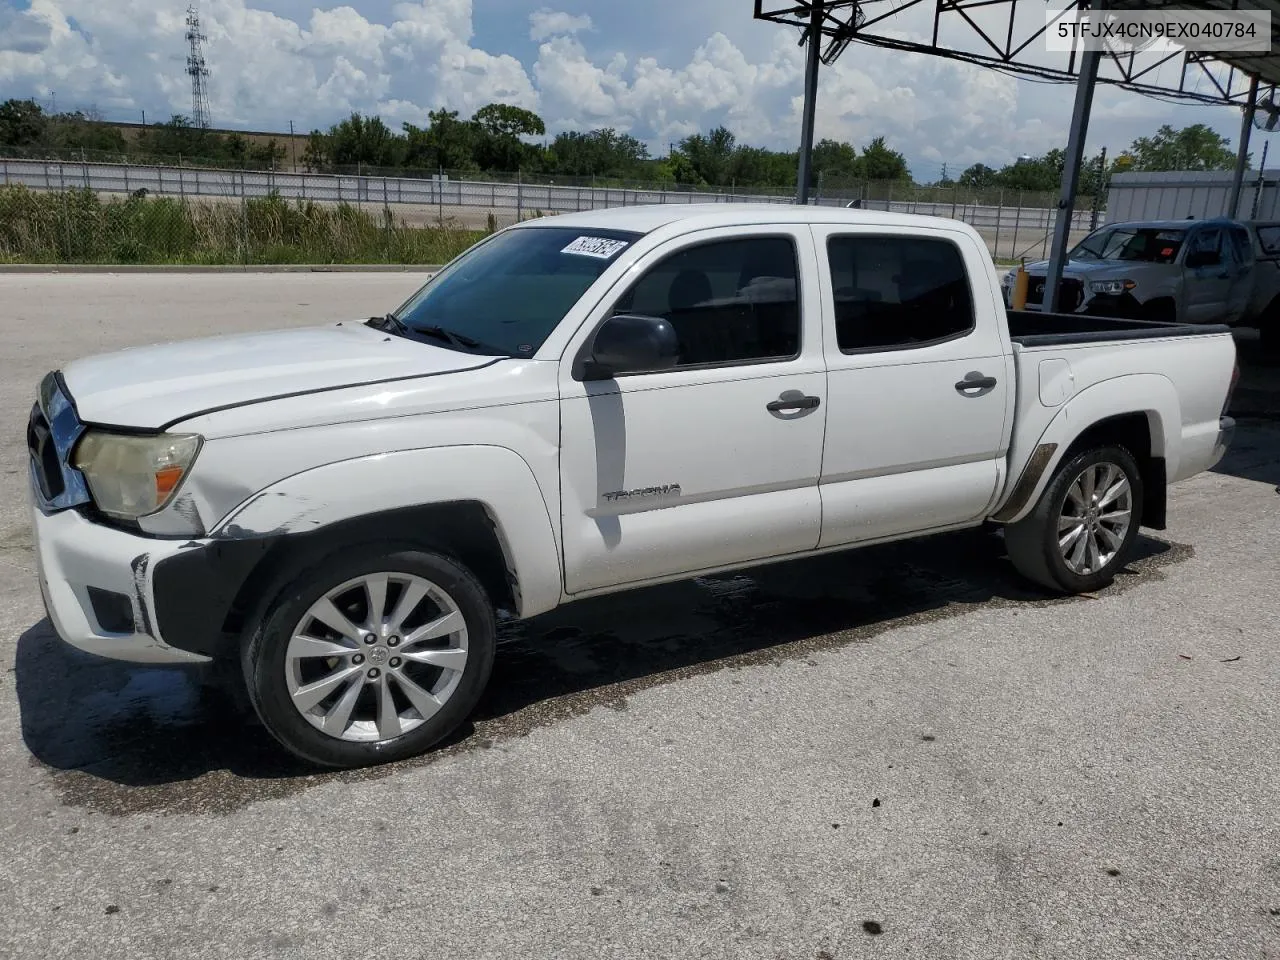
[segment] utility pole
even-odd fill
[[[186,24],[188,28],[186,36],[189,46],[189,52],[187,60],[187,72],[191,78],[192,94],[192,123],[196,129],[208,129],[211,121],[209,103],[205,81],[209,74],[202,52],[202,45],[208,38],[201,33],[199,14],[193,3],[187,10]]]
[[[294,120],[289,120],[290,132],[290,142],[292,161],[292,167],[295,173],[297,168],[296,147],[296,143],[294,129]]]

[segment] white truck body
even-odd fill
[[[1122,443],[1141,468],[1143,523],[1163,527],[1164,487],[1212,467],[1227,448],[1235,347],[1226,328],[1006,313],[996,269],[978,232],[958,221],[834,208],[729,205],[645,206],[532,220],[490,237],[427,283],[427,291],[497,237],[538,229],[603,240],[605,267],[525,356],[488,353],[351,319],[310,328],[183,341],[79,360],[45,379],[31,420],[32,510],[42,591],[59,636],[87,652],[143,662],[194,662],[240,656],[265,621],[282,583],[354,543],[416,543],[455,560],[477,577],[494,608],[524,619],[584,597],[775,560],[998,522],[1022,530],[1065,460],[1091,444]],[[601,329],[623,295],[683,251],[759,236],[783,241],[795,254],[795,272],[778,289],[784,309],[798,309],[798,342],[787,356],[598,375],[584,373]],[[949,335],[847,349],[866,302],[901,311],[914,276],[872,263],[853,283],[841,285],[828,242],[933,242],[963,265],[971,323]],[[161,509],[134,518],[104,517],[76,463],[75,443],[92,433],[198,435],[198,451]],[[288,747],[322,762],[345,764],[403,754],[376,741],[363,759],[329,756],[293,741],[264,716]]]

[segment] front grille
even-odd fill
[[[1065,312],[1073,312],[1080,306],[1083,300],[1083,286],[1080,280],[1072,278],[1063,278],[1060,283],[1059,290],[1059,310]],[[1039,305],[1043,303],[1046,279],[1038,277],[1032,277],[1029,282],[1026,303]]]
[[[35,473],[36,479],[45,498],[51,501],[62,495],[65,490],[65,482],[51,428],[47,419],[41,410],[39,404],[35,404],[32,409],[27,429],[27,443]]]

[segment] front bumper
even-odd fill
[[[97,656],[143,663],[200,663],[211,658],[173,646],[162,634],[156,614],[153,576],[156,565],[201,542],[150,539],[94,523],[72,509],[45,514],[33,501],[31,506],[37,574],[47,613],[58,635],[70,645]]]

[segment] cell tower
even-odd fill
[[[186,38],[189,44],[189,54],[187,60],[187,72],[191,78],[192,90],[192,122],[195,127],[201,129],[208,129],[211,121],[209,103],[206,85],[206,78],[209,74],[202,51],[202,45],[208,38],[201,33],[199,16],[196,7],[193,3],[188,7],[186,22],[188,28]]]

